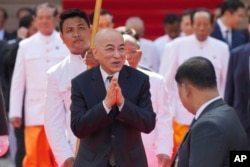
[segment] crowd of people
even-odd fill
[[[250,7],[246,8],[240,0],[227,0],[217,7],[214,14],[206,8],[190,9],[182,12],[181,16],[175,13],[166,14],[163,24],[165,34],[154,40],[144,38],[145,29],[143,20],[137,16],[129,16],[123,26],[115,27],[115,20],[112,11],[101,9],[99,21],[98,31],[94,39],[94,46],[90,48],[90,42],[94,12],[88,16],[82,9],[74,8],[58,13],[58,9],[50,3],[43,3],[36,5],[34,9],[24,7],[18,10],[17,15],[19,22],[18,28],[14,33],[10,33],[4,29],[4,24],[8,18],[7,10],[0,8],[0,98],[0,166],[9,167],[130,167],[212,167],[229,166],[229,152],[236,150],[250,150],[250,58]],[[245,15],[248,19],[247,27],[239,29]]]

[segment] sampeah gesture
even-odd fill
[[[113,79],[111,79],[109,87],[107,88],[107,92],[106,96],[104,100],[105,105],[109,108],[111,108],[113,105],[118,104],[116,105],[120,106],[122,105],[124,101],[124,97],[123,97],[121,89],[118,83],[118,79],[114,77],[111,78]]]

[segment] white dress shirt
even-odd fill
[[[217,80],[218,91],[223,98],[225,86],[227,70],[229,58],[229,47],[223,42],[211,37],[209,37],[203,42],[198,41],[195,35],[191,35],[191,36],[180,38],[171,42],[171,46],[169,50],[164,54],[162,58],[161,67],[165,67],[165,71],[161,70],[163,71],[159,72],[163,75],[166,81],[169,92],[171,106],[173,107],[174,114],[175,120],[179,123],[186,125],[190,125],[193,118],[193,115],[188,112],[183,106],[179,98],[178,92],[177,85],[175,81],[175,75],[179,66],[187,59],[196,56],[200,56],[208,58],[214,66],[216,74]]]
[[[49,68],[58,63],[66,57],[69,53],[69,51],[63,43],[60,37],[58,32],[54,31],[50,36],[45,36],[38,32],[30,37],[25,39],[20,42],[13,74],[11,86],[10,97],[10,104],[9,117],[22,117],[22,107],[24,102],[25,126],[29,126],[44,125],[45,98],[46,94],[47,79],[47,75],[46,73]]]
[[[161,36],[154,40],[155,50],[156,48],[156,53],[158,57],[158,58],[160,61],[164,50],[165,45],[173,40],[166,34],[162,36]],[[157,65],[159,68],[160,62],[159,60]]]
[[[206,107],[213,102],[221,98],[222,97],[217,96],[219,97],[216,97],[208,101],[202,105],[200,107],[197,111],[195,115],[195,120],[197,120]]]
[[[74,155],[76,144],[76,138],[72,132],[70,126],[70,115],[71,93],[71,80],[78,75],[87,69],[85,62],[84,64],[84,59],[82,59],[81,55],[69,55],[62,61],[58,64],[50,68],[47,73],[48,75],[48,80],[46,100],[45,121],[44,119],[45,125],[45,130],[49,144],[50,144],[52,151],[55,156],[56,160],[60,167],[61,167],[66,159],[70,157],[74,157]]]
[[[0,29],[0,40],[4,40],[4,29]]]
[[[143,38],[140,38],[140,40],[139,40],[142,52],[142,57],[140,61],[140,64],[146,67],[155,70],[153,71],[158,71],[159,58],[158,58],[157,54],[153,41]]]
[[[167,154],[170,158],[172,154],[173,142],[173,136],[172,119],[173,115],[170,108],[168,101],[168,93],[164,79],[162,76],[154,72],[149,71],[138,68],[140,71],[148,75],[149,76],[150,88],[151,98],[153,109],[156,114],[156,124],[155,128],[150,134],[146,134],[142,133],[142,138],[144,145],[146,149],[147,156],[149,167],[155,167],[159,164],[158,163],[156,155],[159,154]]]
[[[229,28],[224,24],[220,18],[218,19],[217,20],[218,25],[220,28],[221,32],[224,39],[226,40],[227,37],[228,39],[229,40],[225,42],[230,42],[227,44],[231,45],[232,43],[232,32],[231,28]]]

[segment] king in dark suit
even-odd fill
[[[95,48],[92,50],[95,57],[101,64],[81,74],[72,80],[71,126],[73,132],[80,140],[80,144],[74,167],[80,167],[84,166],[89,167],[108,167],[112,166],[123,167],[148,167],[144,148],[141,137],[141,132],[149,133],[155,128],[155,113],[153,112],[149,89],[149,78],[144,74],[123,64],[125,61],[125,47],[122,35],[118,31],[111,29],[105,29],[98,32],[95,38]],[[113,76],[112,81],[106,81],[107,76]]]
[[[212,64],[208,59],[201,57],[194,57],[184,62],[178,69],[175,78],[178,84],[179,95],[182,102],[189,112],[195,115],[194,120],[190,127],[189,131],[186,135],[178,151],[177,156],[172,166],[185,167],[229,167],[229,156],[230,151],[241,150],[247,150],[248,148],[247,136],[233,108],[228,106],[219,96],[217,88],[216,77],[214,68]]]

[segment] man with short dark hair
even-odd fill
[[[88,17],[85,12],[79,9],[72,8],[64,11],[60,16],[60,23],[59,21],[60,29],[60,37],[71,53],[63,60],[59,63],[50,68],[47,72],[48,80],[47,88],[46,105],[44,124],[45,124],[45,130],[48,141],[51,147],[52,151],[59,166],[68,167],[72,167],[74,162],[74,155],[76,147],[76,138],[72,132],[70,128],[70,105],[71,101],[70,97],[71,93],[71,79],[78,75],[87,69],[87,65],[85,64],[86,58],[90,43],[90,38],[91,32],[90,23]]]
[[[221,15],[217,20],[214,25],[213,30],[211,34],[211,36],[227,43],[230,48],[231,49],[232,49],[247,42],[247,41],[243,34],[237,30],[235,29],[238,29],[241,22],[242,22],[244,14],[244,4],[239,0],[227,0],[221,4]]]
[[[102,9],[101,8],[99,19],[98,26],[98,30],[100,30],[106,28],[114,28],[114,17],[108,10]],[[90,15],[90,23],[93,24],[94,16],[94,10]]]
[[[5,25],[8,19],[8,14],[6,10],[7,9],[5,9],[1,7],[0,8],[0,40],[4,40],[7,41],[15,38],[15,36],[7,31],[5,28]]]
[[[188,9],[184,11],[183,12],[181,16],[180,24],[181,34],[183,36],[188,36],[193,34],[193,31],[191,23],[191,17],[194,11],[190,9]]]
[[[175,76],[175,79],[177,83],[179,95],[182,103],[189,112],[195,116],[189,130],[181,144],[174,162],[171,166],[184,167],[216,167],[229,166],[229,155],[230,151],[241,150],[247,150],[248,148],[247,136],[233,108],[229,107],[221,98],[218,91],[215,70],[212,63],[207,59],[203,57],[194,57],[187,60],[179,67]]]
[[[164,19],[164,28],[165,34],[161,36],[154,40],[154,44],[156,49],[156,53],[160,61],[162,56],[162,55],[165,45],[170,42],[174,39],[180,36],[180,19],[178,15],[174,13],[171,13],[167,15],[166,16]],[[159,67],[159,64],[158,65]]]

